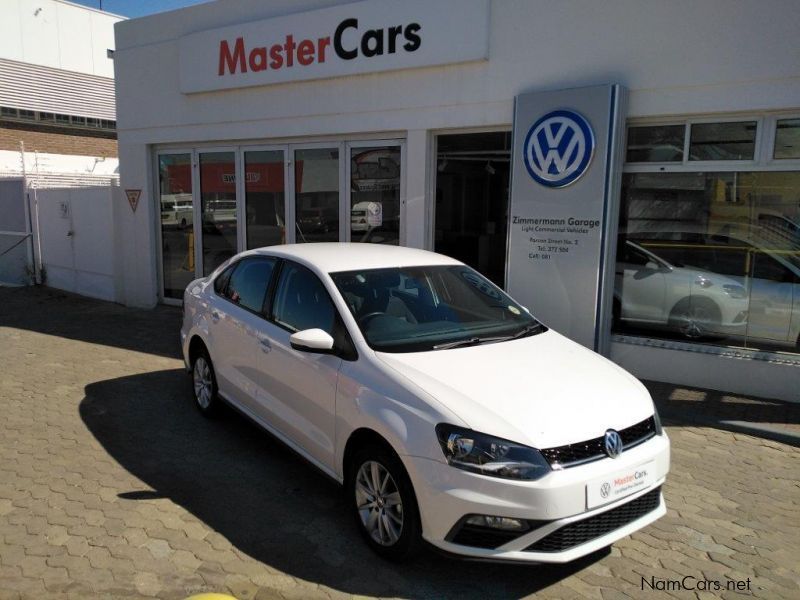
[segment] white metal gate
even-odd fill
[[[31,283],[33,274],[33,255],[31,241],[31,221],[29,217],[25,182],[23,178],[0,179],[0,284],[23,285]]]

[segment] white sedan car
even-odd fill
[[[268,247],[236,255],[207,277],[190,283],[185,293],[182,341],[185,364],[192,374],[196,404],[204,414],[214,414],[222,400],[233,405],[343,485],[356,523],[370,546],[384,557],[400,559],[414,555],[423,539],[442,551],[469,557],[530,562],[566,562],[606,546],[660,518],[666,511],[661,491],[669,466],[669,444],[647,391],[638,380],[614,364],[542,325],[525,309],[478,273],[454,259],[421,250],[379,245],[331,243]]]

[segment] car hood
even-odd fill
[[[610,361],[551,330],[540,334],[510,341],[455,349],[413,353],[375,353],[381,361],[407,378],[448,408],[472,429],[542,449],[578,442],[602,436],[607,429],[623,429],[652,416],[654,408],[649,393],[637,379]]]

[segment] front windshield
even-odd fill
[[[414,352],[500,341],[538,333],[545,330],[524,308],[512,300],[496,286],[471,268],[461,265],[437,265],[378,269],[332,273],[331,277],[348,305],[370,347],[381,352]]]

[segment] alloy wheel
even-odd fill
[[[356,504],[361,522],[367,532],[374,541],[383,546],[393,546],[401,536],[403,527],[403,506],[399,490],[396,483],[387,469],[380,463],[373,461],[366,461],[360,467],[356,475],[355,488]]]
[[[707,309],[702,306],[693,306],[686,311],[681,318],[682,321],[680,329],[684,336],[691,339],[696,339],[702,337],[708,329],[712,319]]]
[[[201,356],[196,359],[193,370],[193,381],[195,396],[198,403],[203,410],[208,409],[211,404],[213,390],[213,386],[210,366],[205,358]]]

